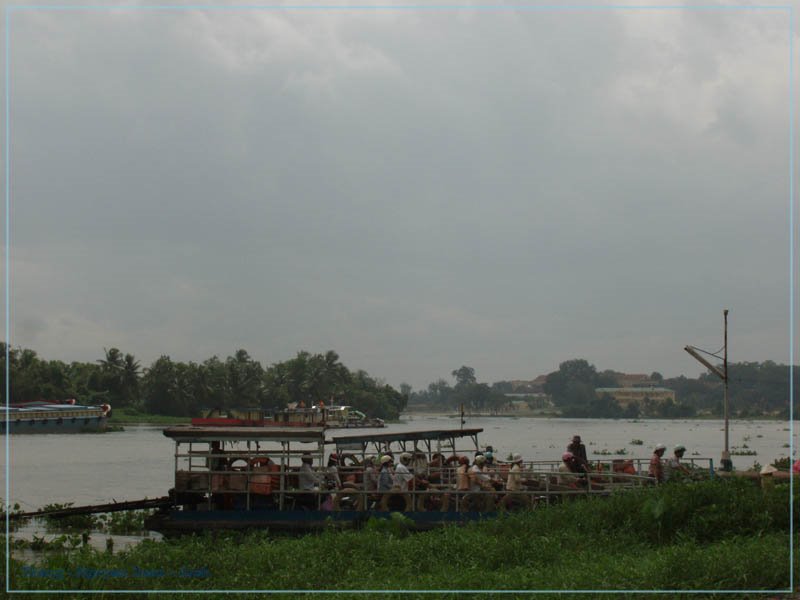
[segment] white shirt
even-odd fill
[[[477,492],[483,490],[482,484],[487,486],[490,479],[488,474],[483,471],[484,470],[475,463],[470,469],[470,492]]]
[[[401,490],[406,491],[409,489],[409,482],[413,480],[413,476],[409,470],[407,466],[401,462],[396,465],[395,470],[395,480],[397,484]]]

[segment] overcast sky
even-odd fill
[[[474,367],[479,380],[529,379],[556,369],[563,360],[584,357],[600,369],[696,376],[703,369],[682,350],[689,343],[714,351],[722,347],[722,309],[730,309],[730,359],[789,363],[789,23],[786,11],[709,11],[619,10],[551,12],[463,9],[446,10],[30,11],[12,13],[10,42],[11,244],[11,342],[48,358],[95,361],[112,345],[147,364],[163,353],[184,361],[226,356],[243,347],[265,365],[292,358],[298,350],[338,352],[345,364],[397,385],[424,386],[464,364]]]

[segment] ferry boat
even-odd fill
[[[268,528],[272,530],[306,531],[329,527],[356,527],[371,518],[389,518],[395,511],[403,514],[418,529],[493,517],[504,511],[524,510],[585,495],[607,495],[613,491],[653,483],[652,479],[643,475],[622,473],[611,468],[585,475],[559,472],[560,461],[519,461],[519,490],[507,491],[511,462],[498,462],[491,474],[492,488],[475,491],[459,489],[457,468],[463,456],[470,463],[481,448],[477,438],[482,429],[454,429],[338,436],[326,441],[325,428],[315,427],[177,426],[164,429],[164,435],[175,442],[174,488],[170,492],[170,503],[146,520],[146,528],[168,535],[212,529]],[[381,493],[374,486],[373,454],[396,457],[405,452],[413,458],[409,468],[415,476],[407,489],[396,487]],[[647,459],[640,459],[636,469],[646,468]],[[317,484],[308,486],[310,476]]]
[[[367,417],[364,413],[349,406],[325,405],[321,403],[310,408],[292,403],[286,408],[273,413],[257,408],[235,408],[225,409],[215,408],[207,411],[202,417],[192,418],[191,425],[202,426],[291,427],[322,427],[330,429],[339,428],[382,428],[386,425],[382,419]]]
[[[3,413],[3,417],[0,421],[0,433],[74,433],[100,431],[106,428],[108,419],[111,414],[111,407],[107,404],[96,406],[86,406],[74,404],[76,400],[72,399],[61,403],[39,401],[9,405]]]

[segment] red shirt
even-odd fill
[[[658,454],[653,454],[650,461],[648,475],[655,478],[659,482],[663,482],[663,467],[661,459]]]

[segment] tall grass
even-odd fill
[[[402,518],[372,522],[360,531],[330,531],[294,538],[275,538],[264,532],[191,536],[159,542],[148,541],[114,556],[88,548],[45,556],[39,576],[12,559],[11,589],[22,589],[349,590],[773,590],[789,588],[789,485],[764,492],[750,482],[733,480],[716,481],[671,485],[599,499],[583,499],[532,512],[507,515],[494,520],[412,534]],[[341,597],[354,597],[342,591]]]

